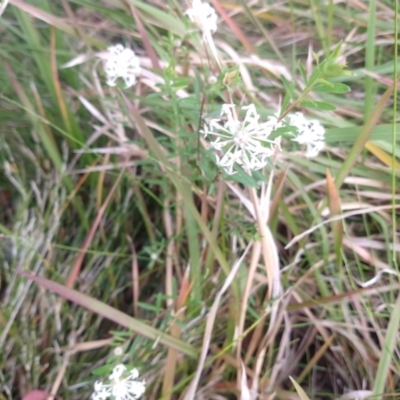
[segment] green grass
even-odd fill
[[[28,1],[11,0],[0,18],[1,47],[0,138],[0,236],[0,399],[20,399],[35,388],[65,399],[89,399],[95,380],[119,362],[136,367],[148,384],[144,399],[245,399],[245,379],[261,398],[337,398],[349,392],[349,398],[360,398],[356,391],[379,398],[397,398],[400,393],[398,241],[399,209],[399,148],[397,95],[398,63],[398,5],[391,1],[337,2],[323,0],[249,3],[212,0],[219,14],[218,30],[214,35],[220,59],[220,68],[184,13],[187,7],[176,1]],[[274,114],[301,111],[326,126],[326,148],[316,158],[307,158],[284,142],[274,165],[249,177],[244,171],[230,177],[218,169],[207,139],[199,132],[229,101],[242,106],[254,102],[262,120]],[[129,46],[140,56],[143,74],[131,89],[107,87],[98,54],[115,42]],[[315,79],[328,79],[339,90],[345,83],[352,91],[343,94],[317,90]],[[349,73],[344,75],[334,51],[342,41],[340,59]],[[81,54],[84,61],[70,68],[61,67]],[[388,270],[370,287],[362,286],[382,270]],[[122,356],[113,352],[117,346],[123,349]]]

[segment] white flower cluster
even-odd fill
[[[140,71],[139,59],[131,49],[127,48],[120,44],[116,44],[118,45],[112,46],[107,49],[108,53],[103,67],[107,77],[107,84],[110,86],[115,86],[117,78],[123,78],[127,89],[136,83],[136,78]]]
[[[313,157],[317,156],[320,151],[324,148],[325,130],[318,120],[307,120],[301,112],[297,112],[289,116],[289,125],[293,126],[297,128],[298,135],[294,138],[292,140],[302,145],[306,145],[306,157]]]
[[[133,400],[138,399],[145,393],[145,382],[137,380],[139,374],[137,368],[127,372],[127,368],[122,364],[119,365],[115,366],[109,377],[109,383],[105,384],[100,381],[96,381],[94,385],[94,392],[91,397],[91,400],[105,400],[111,397],[115,400]]]
[[[194,23],[200,28],[203,33],[203,39],[208,42],[208,36],[216,32],[217,28],[217,15],[215,9],[208,3],[204,3],[200,0],[192,0],[192,7],[188,9],[185,13],[190,19]]]
[[[257,170],[261,169],[267,165],[269,157],[274,154],[276,148],[280,148],[280,138],[268,139],[272,132],[282,124],[278,122],[276,117],[270,117],[268,121],[264,123],[259,123],[260,116],[257,114],[254,103],[242,108],[247,112],[242,122],[236,117],[234,104],[223,104],[221,112],[221,116],[226,115],[226,121],[222,124],[220,119],[212,119],[208,127],[206,123],[202,132],[205,135],[215,136],[216,140],[209,142],[214,149],[223,151],[222,159],[216,154],[217,161],[217,165],[221,167],[229,174],[234,174],[233,166],[237,164],[249,170]]]
[[[298,133],[292,140],[306,146],[306,157],[312,157],[317,155],[324,145],[325,128],[316,120],[308,121],[302,113],[296,113],[288,117],[288,122],[278,122],[277,117],[271,117],[264,123],[259,122],[260,117],[253,103],[241,108],[247,112],[242,122],[236,117],[234,104],[223,104],[220,116],[225,116],[225,122],[221,122],[220,118],[211,120],[209,125],[205,124],[201,132],[206,136],[213,136],[217,138],[209,143],[216,150],[222,152],[222,157],[216,153],[216,164],[230,174],[235,174],[234,167],[238,165],[250,171],[259,170],[265,167],[276,150],[280,150],[281,136],[279,135],[274,138],[270,138],[274,131],[285,124],[295,127]]]

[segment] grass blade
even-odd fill
[[[395,81],[384,93],[381,97],[377,104],[371,112],[354,144],[341,168],[338,173],[335,180],[336,187],[339,189],[343,182],[350,172],[352,168],[356,162],[357,158],[364,148],[369,139],[372,132],[384,109],[387,102],[391,96],[394,89]]]
[[[191,357],[196,357],[197,353],[192,346],[184,342],[154,328],[102,302],[89,296],[47,279],[36,276],[28,272],[18,271],[19,274],[35,282],[45,288],[87,309],[137,333],[155,341],[157,340],[166,346],[171,347]]]
[[[388,327],[384,344],[382,351],[382,355],[380,359],[378,369],[375,380],[373,390],[373,395],[376,400],[382,398],[385,391],[385,384],[388,378],[391,365],[391,361],[394,356],[395,358],[394,350],[397,345],[396,343],[400,325],[400,293],[397,298],[396,302],[393,306],[390,321]]]

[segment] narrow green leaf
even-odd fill
[[[375,66],[375,61],[377,49],[376,20],[376,16],[377,4],[376,0],[370,0],[368,3],[368,11],[366,15],[368,15],[367,32],[367,36],[365,46],[365,69],[368,71],[373,71]],[[374,99],[376,98],[377,90],[377,83],[375,79],[368,75],[364,79],[364,118],[367,118],[373,106]]]
[[[285,96],[282,102],[281,109],[281,114],[283,114],[286,110],[289,105],[292,98],[289,92],[287,91],[286,90]]]
[[[302,63],[300,61],[298,64],[299,71],[305,84],[307,85],[308,82],[307,75],[306,71]]]
[[[157,8],[143,1],[136,1],[132,1],[136,7],[142,11],[147,14],[149,20],[152,20],[153,24],[173,33],[181,37],[188,33],[184,23],[181,19],[177,18],[171,13],[166,12],[159,8]]]
[[[378,399],[382,398],[385,391],[385,384],[390,374],[391,360],[397,357],[394,351],[396,345],[400,324],[400,294],[399,294],[396,302],[393,306],[384,344],[382,350],[382,356],[380,357],[378,369],[375,379],[373,390],[373,398]],[[392,366],[396,369],[395,365]]]
[[[164,29],[167,31],[179,36],[182,37],[187,33],[187,30],[184,23],[181,19],[177,18],[171,13],[165,12],[161,8],[157,8],[151,5],[146,1],[132,0],[132,3],[141,11],[141,15],[146,15],[146,20],[151,23]],[[121,9],[127,11],[129,10],[128,2],[124,0],[103,0],[109,7]],[[81,1],[75,1],[80,5]]]
[[[281,79],[284,87],[287,94],[289,94],[291,99],[292,99],[295,97],[294,84],[293,82],[289,82],[283,75],[281,75]]]
[[[360,134],[362,127],[356,126],[351,127],[337,128],[332,128],[327,130],[326,137],[326,143],[349,142],[354,142]],[[374,127],[371,135],[369,140],[376,140],[390,142],[392,137],[392,133],[393,129],[400,132],[400,124],[395,124],[394,126],[391,124],[381,124]],[[400,135],[397,135],[396,141],[400,141]]]
[[[370,138],[371,134],[383,111],[385,107],[387,102],[391,96],[396,82],[394,82],[385,92],[369,115],[354,144],[347,156],[341,168],[337,174],[335,181],[338,190],[342,184],[357,160],[357,158],[364,148],[365,145]]]
[[[346,93],[350,91],[350,87],[344,84],[340,83],[331,83],[330,85],[326,84],[320,84],[316,85],[313,89],[313,91],[318,92],[336,93],[337,94]]]
[[[258,185],[256,180],[251,176],[245,172],[242,168],[238,167],[235,174],[229,176],[229,180],[231,180],[242,184],[247,187],[255,187],[255,189]]]
[[[339,56],[341,52],[342,42],[343,41],[340,41],[332,52],[329,57],[329,59],[336,60]]]
[[[331,111],[335,111],[336,109],[336,107],[329,103],[318,101],[303,100],[300,102],[302,106],[309,108],[320,110]]]

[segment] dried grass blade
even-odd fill
[[[382,149],[377,145],[371,142],[367,142],[365,146],[367,150],[368,150],[378,159],[384,164],[388,167],[392,167],[393,166],[395,170],[400,171],[400,163],[397,161],[392,159],[392,156]]]
[[[106,199],[97,214],[94,222],[83,242],[80,253],[79,254],[73,265],[66,282],[66,288],[72,288],[80,272],[82,264],[88,248],[95,234],[103,216],[108,205],[125,171],[123,169],[117,178]]]
[[[54,15],[49,14],[42,10],[31,5],[27,4],[22,1],[18,0],[10,0],[10,4],[11,4],[20,9],[24,11],[28,14],[49,24],[50,25],[55,27],[71,35],[75,35],[75,29],[61,19],[53,16]]]
[[[135,20],[139,33],[141,37],[144,48],[152,63],[153,68],[160,71],[162,70],[159,63],[156,53],[150,41],[149,37],[145,28],[141,20],[138,12],[136,8],[133,4],[129,2],[130,8]]]
[[[331,335],[318,350],[308,363],[301,373],[297,379],[297,383],[301,383],[307,376],[311,369],[316,366],[318,362],[321,358],[326,352],[332,343],[334,339],[334,335]]]
[[[310,400],[306,393],[305,392],[297,382],[290,376],[289,377],[292,382],[292,383],[296,390],[300,398],[300,400]]]
[[[30,15],[49,24],[50,25],[68,34],[74,36],[79,36],[81,35],[77,29],[66,22],[63,19],[59,18],[31,5],[27,4],[20,0],[9,0],[9,4],[10,4],[16,7]],[[92,45],[101,48],[105,45],[98,40],[90,36],[85,36],[85,40]]]
[[[50,55],[51,71],[53,80],[53,84],[58,104],[67,132],[71,135],[71,123],[69,118],[68,113],[67,107],[62,94],[61,86],[58,74],[56,56],[56,38],[55,31],[54,27],[51,27],[50,42]]]
[[[327,187],[328,205],[331,217],[337,216],[341,214],[341,205],[339,193],[336,187],[335,183],[329,170],[326,170],[326,181]],[[336,263],[339,270],[342,265],[342,255],[343,229],[343,220],[336,220],[331,223],[334,241],[334,245],[336,256]]]
[[[229,16],[222,7],[217,0],[211,0],[212,3],[215,8],[222,17],[232,31],[240,42],[241,42],[244,47],[249,54],[256,54],[255,50],[253,46],[249,41],[243,32],[233,20],[233,19],[229,17]]]
[[[203,369],[209,348],[212,335],[212,331],[217,314],[219,305],[221,301],[223,295],[227,290],[231,284],[238,270],[250,247],[249,244],[240,259],[236,261],[235,265],[232,268],[225,281],[223,286],[216,296],[216,297],[207,317],[207,320],[204,335],[202,348],[195,375],[183,399],[184,400],[194,400],[197,388]]]
[[[162,391],[163,399],[166,400],[171,399],[173,386],[175,377],[177,363],[179,354],[177,350],[173,348],[169,348],[166,360],[163,380]],[[173,322],[171,326],[171,336],[179,340],[181,336],[181,329],[178,323]],[[183,321],[184,313],[184,308],[180,308],[174,316],[177,320]]]
[[[240,400],[252,400],[252,397],[250,391],[248,387],[247,380],[247,376],[245,367],[242,361],[241,362],[241,378],[240,387],[241,395]]]

